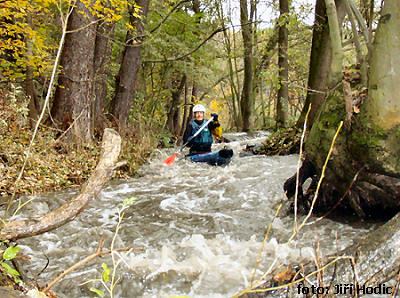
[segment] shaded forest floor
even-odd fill
[[[27,107],[27,99],[16,98],[11,94],[0,90],[0,197],[6,197],[12,195],[15,191],[15,195],[34,194],[59,190],[65,188],[82,185],[90,175],[97,163],[100,152],[101,140],[95,141],[90,145],[79,148],[68,144],[62,139],[56,139],[61,133],[53,128],[42,125],[37,135],[21,179],[16,183],[17,178],[21,170],[29,145],[33,131],[29,123]],[[147,130],[139,131],[131,129],[129,135],[124,138],[121,159],[127,161],[127,165],[117,170],[114,177],[119,178],[125,178],[135,174],[139,166],[145,162],[151,151],[157,144],[157,134]]]

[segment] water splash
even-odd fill
[[[227,297],[248,286],[261,248],[265,229],[273,219],[277,204],[286,200],[282,188],[284,181],[295,172],[298,156],[276,156],[272,157],[254,156],[239,158],[238,153],[248,142],[258,142],[266,135],[261,133],[251,138],[246,134],[232,134],[228,137],[235,141],[229,144],[236,153],[230,165],[226,167],[214,167],[203,164],[193,164],[185,160],[178,160],[171,168],[161,163],[171,151],[156,151],[148,164],[141,168],[139,178],[123,181],[115,181],[105,188],[99,199],[95,201],[74,221],[57,230],[23,241],[24,249],[32,258],[32,263],[29,267],[31,274],[39,273],[47,257],[51,260],[48,269],[40,276],[40,280],[47,281],[63,270],[96,249],[99,238],[104,237],[109,242],[113,235],[118,218],[117,213],[118,207],[124,199],[133,196],[137,198],[134,204],[127,210],[117,241],[117,247],[143,246],[145,250],[141,253],[122,254],[125,264],[119,271],[120,281],[116,297],[169,297],[173,295],[186,295],[198,297]],[[320,221],[317,226],[307,226],[294,243],[288,244],[284,243],[291,233],[293,218],[283,214],[273,222],[273,237],[268,241],[262,254],[262,260],[256,272],[256,277],[260,277],[275,259],[277,266],[313,258],[315,242],[320,241],[321,253],[331,253],[349,244],[356,234],[365,233],[368,229],[358,229],[328,220]],[[88,285],[76,286],[81,282],[99,276],[102,261],[111,262],[106,257],[67,277],[55,290],[66,297],[92,297]],[[75,193],[69,191],[39,198],[41,203],[26,210],[24,216],[44,212],[65,201]],[[339,230],[338,247],[332,244],[337,236]]]

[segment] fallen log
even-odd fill
[[[97,196],[105,184],[110,180],[113,171],[116,167],[116,163],[121,150],[121,138],[117,132],[111,129],[105,129],[103,137],[102,150],[99,161],[94,171],[82,188],[80,194],[66,203],[44,215],[38,218],[33,218],[24,220],[12,221],[6,223],[0,231],[0,240],[15,240],[29,237],[41,234],[58,228],[71,221],[77,216],[86,208],[87,204]]]

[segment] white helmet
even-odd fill
[[[201,112],[205,113],[206,110],[204,106],[200,104],[196,104],[193,108],[193,113],[197,112]]]

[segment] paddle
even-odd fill
[[[168,165],[172,165],[174,162],[179,152],[181,152],[185,146],[201,132],[204,128],[208,126],[209,123],[213,121],[213,117],[211,117],[207,122],[203,124],[195,134],[187,140],[187,142],[182,145],[179,150],[164,160],[164,164]]]

